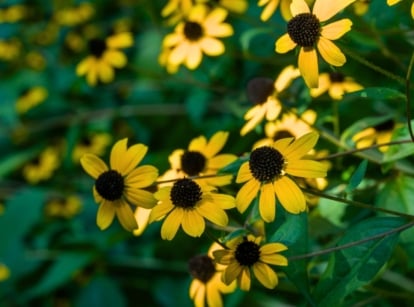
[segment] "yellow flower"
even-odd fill
[[[23,92],[18,99],[15,106],[16,107],[16,111],[20,114],[25,113],[29,110],[45,101],[48,97],[48,93],[47,89],[41,86],[35,86]]]
[[[387,4],[388,6],[392,6],[402,1],[403,0],[387,0]],[[411,7],[411,15],[414,20],[414,2],[413,0]]]
[[[72,161],[78,163],[83,155],[86,153],[90,153],[94,154],[98,156],[102,156],[104,154],[107,147],[110,143],[112,139],[111,135],[107,133],[95,133],[84,137],[81,139],[79,143],[75,145],[72,154]]]
[[[50,217],[60,217],[64,218],[69,219],[73,217],[79,213],[82,207],[81,199],[75,195],[71,195],[67,197],[54,197],[48,200],[45,205],[45,214]]]
[[[346,93],[357,91],[363,89],[363,86],[354,81],[351,77],[345,76],[341,73],[337,72],[333,72],[329,73],[323,73],[319,75],[319,86],[316,88],[310,88],[310,95],[313,97],[317,97],[328,91],[330,97],[336,100],[342,99],[343,95]]]
[[[194,302],[195,307],[204,307],[207,301],[207,306],[222,307],[223,305],[221,294],[233,292],[236,288],[236,282],[233,282],[228,285],[224,284],[222,280],[222,272],[225,267],[222,265],[215,263],[213,257],[213,252],[220,249],[220,245],[218,243],[214,243],[210,248],[207,254],[198,255],[190,259],[188,263],[189,270],[193,278],[190,286],[189,293],[190,297]]]
[[[293,137],[297,138],[307,133],[312,131],[312,126],[315,122],[317,115],[315,111],[309,109],[304,112],[299,116],[292,112],[283,114],[282,119],[271,122],[267,122],[265,126],[265,132],[266,138],[258,141],[254,144],[253,149],[261,146],[270,145],[275,141],[282,138],[289,137]]]
[[[160,188],[154,195],[159,202],[152,210],[150,214],[150,223],[165,217],[161,230],[161,235],[162,239],[171,240],[174,238],[181,225],[185,233],[193,237],[199,237],[204,232],[206,219],[215,224],[223,227],[227,225],[228,219],[225,209],[229,209],[235,207],[235,201],[232,196],[213,192],[213,188],[191,179],[185,178],[176,181],[173,185]]]
[[[40,153],[40,155],[30,162],[24,166],[22,172],[23,172],[23,176],[28,183],[32,184],[36,184],[42,181],[49,179],[53,174],[58,167],[60,163],[59,152],[56,148],[48,147]]]
[[[19,56],[21,49],[22,45],[21,42],[14,38],[6,40],[0,39],[0,60],[10,61],[15,59]]]
[[[252,130],[264,119],[271,121],[276,119],[279,115],[282,109],[282,104],[279,99],[279,94],[289,87],[292,81],[300,75],[299,70],[290,65],[283,69],[280,73],[275,82],[268,78],[256,78],[251,80],[247,87],[247,93],[249,100],[256,104],[255,106],[250,109],[245,113],[244,118],[247,121],[240,131],[242,137]]]
[[[366,128],[355,134],[352,139],[355,143],[356,148],[361,148],[368,147],[374,144],[379,144],[388,143],[391,141],[393,132],[396,126],[394,120],[388,120],[375,126]],[[381,152],[386,152],[389,146],[382,146],[378,148]]]
[[[146,208],[151,208],[157,203],[152,194],[144,189],[153,184],[158,175],[158,170],[153,166],[149,165],[137,166],[143,159],[147,151],[147,146],[141,144],[137,144],[127,148],[127,137],[115,143],[111,151],[110,158],[110,168],[96,155],[87,153],[80,160],[82,166],[87,173],[96,180],[93,189],[94,200],[100,205],[97,214],[97,224],[102,231],[111,225],[115,215],[117,216],[121,225],[128,231],[132,231],[138,227],[132,211],[130,205],[139,206]]]
[[[236,180],[237,183],[241,183],[246,182],[238,192],[236,198],[236,205],[239,211],[243,213],[260,192],[259,199],[259,212],[262,218],[266,222],[271,222],[275,219],[276,209],[276,197],[285,210],[293,214],[297,214],[306,210],[306,202],[303,193],[298,186],[288,175],[307,178],[312,178],[325,177],[327,171],[325,165],[319,162],[303,158],[315,145],[318,139],[318,134],[315,132],[310,132],[297,139],[289,138],[285,138],[275,141],[272,145],[268,146],[258,147],[251,152],[249,160],[243,163],[240,168]]]
[[[224,44],[218,38],[227,37],[233,35],[233,29],[231,25],[223,22],[227,16],[226,10],[219,8],[210,9],[206,6],[201,4],[193,7],[188,14],[186,21],[182,21],[176,26],[175,31],[164,38],[163,47],[170,50],[166,64],[176,66],[183,64],[190,69],[194,69],[198,67],[202,60],[203,53],[210,56],[217,56],[223,54],[225,50]]]
[[[9,268],[5,265],[6,264],[0,263],[0,282],[1,282],[8,279],[10,276],[10,272]]]
[[[192,140],[189,145],[187,150],[181,149],[177,149],[169,156],[169,160],[171,167],[164,175],[164,180],[181,178],[191,176],[206,176],[215,175],[222,168],[233,162],[237,159],[237,156],[230,154],[219,154],[227,141],[229,133],[224,131],[217,131],[208,141],[204,136],[200,136]],[[220,176],[215,177],[200,179],[208,185],[215,186],[221,186],[229,184],[233,176],[231,175]]]
[[[269,265],[287,266],[288,262],[287,258],[277,253],[288,249],[283,243],[271,243],[260,245],[262,238],[249,235],[246,237],[239,237],[227,243],[229,249],[223,249],[213,252],[215,260],[219,263],[227,266],[222,276],[223,282],[229,284],[237,279],[240,288],[244,291],[249,291],[251,284],[251,269],[254,275],[261,284],[268,289],[272,289],[276,287],[278,283],[278,279],[277,275]]]
[[[300,47],[298,59],[298,66],[307,86],[311,88],[318,87],[318,56],[315,48],[317,48],[323,59],[330,64],[334,66],[342,66],[346,61],[345,55],[342,52],[332,41],[338,39],[351,29],[352,23],[349,19],[343,19],[327,24],[324,23],[356,0],[339,0],[335,1],[329,0],[316,0],[311,13],[311,11],[305,0],[293,0],[290,7],[293,18],[288,23],[286,33],[276,41],[275,48],[276,52],[281,53],[285,53],[298,46]]]
[[[20,21],[28,15],[26,14],[30,11],[29,10],[26,6],[17,4],[19,5],[14,5],[4,8],[0,9],[0,24],[3,23],[14,23]]]
[[[292,0],[259,0],[258,2],[258,6],[260,7],[264,7],[262,12],[259,18],[263,21],[267,21],[274,13],[277,9],[280,4],[280,9],[282,17],[286,20],[292,19],[292,15],[290,11],[290,6],[292,2]],[[305,0],[309,5],[314,1],[312,0]]]
[[[125,54],[118,49],[131,47],[133,44],[133,37],[131,32],[122,32],[110,36],[104,40],[98,39],[93,39],[89,40],[89,47],[91,54],[79,63],[76,68],[77,75],[81,76],[86,75],[86,78],[89,85],[95,86],[99,80],[106,84],[114,80],[114,68],[121,68],[127,65],[127,58]]]
[[[74,26],[83,23],[87,21],[92,17],[95,12],[94,7],[89,3],[82,3],[77,6],[73,7],[67,7],[62,9],[55,12],[54,19],[56,23],[65,26]]]

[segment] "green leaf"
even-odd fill
[[[406,96],[402,93],[401,92],[394,89],[381,87],[372,87],[368,88],[365,88],[361,90],[345,94],[343,99],[347,99],[364,98],[378,100],[405,100]]]
[[[410,156],[414,153],[414,143],[404,143],[401,144],[390,146],[383,156],[383,163],[391,162]],[[396,128],[393,133],[391,141],[395,141],[410,140],[411,138],[407,125]],[[411,121],[411,126],[414,127],[414,120]]]
[[[376,275],[389,258],[398,240],[399,233],[395,233],[390,235],[369,241],[336,251],[330,257],[327,268],[313,292],[314,297],[317,301],[317,306],[339,306],[346,296],[350,294],[357,289],[369,283]],[[338,243],[338,246],[359,241],[391,230],[401,226],[405,223],[405,219],[392,217],[378,217],[365,220],[349,229]]]
[[[285,215],[285,221],[277,230],[270,239],[271,242],[279,242],[285,244],[289,249],[283,253],[286,257],[304,254],[308,253],[308,226],[307,213],[305,212],[300,214],[295,215],[287,213]],[[309,304],[314,305],[313,299],[310,294],[309,287],[307,269],[308,260],[306,259],[289,261],[288,266],[279,268],[285,272],[285,273],[289,279],[307,299]]]
[[[363,160],[358,166],[354,173],[352,175],[349,181],[349,183],[345,190],[347,193],[351,192],[357,188],[358,186],[362,181],[365,175],[367,167],[368,162],[367,160]]]

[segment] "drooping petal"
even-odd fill
[[[289,163],[289,161],[290,161],[299,159],[309,152],[315,145],[316,144],[319,137],[318,133],[314,132],[310,132],[306,134],[297,139],[285,149],[284,150],[280,150],[283,155],[285,156]]]
[[[260,19],[263,21],[267,21],[273,14],[277,8],[279,4],[280,0],[274,0],[270,1],[259,1],[258,5],[260,6],[266,5],[263,10],[260,16]]]
[[[89,71],[92,66],[94,66],[95,58],[91,56],[90,56],[86,58],[79,63],[76,68],[76,74],[79,76],[81,76],[85,74]]]
[[[274,221],[275,217],[276,210],[275,197],[275,192],[272,184],[270,183],[265,183],[261,188],[260,198],[259,203],[259,211],[261,216],[264,221],[269,223],[270,222]]]
[[[324,93],[330,88],[331,84],[331,82],[330,77],[328,73],[323,73],[319,75],[319,83],[317,88],[314,88],[310,89],[310,95],[313,97],[318,97]]]
[[[111,82],[114,78],[114,69],[108,64],[103,61],[100,61],[99,65],[97,66],[99,78],[103,83],[107,83]]]
[[[156,205],[157,201],[154,197],[153,194],[145,190],[138,189],[127,187],[124,190],[124,195],[130,204],[133,205],[138,206],[149,209],[153,208]]]
[[[206,54],[210,56],[217,56],[223,54],[225,51],[225,47],[223,43],[219,40],[214,38],[208,37],[204,37],[199,43],[202,51]]]
[[[151,210],[151,212],[149,222],[151,223],[155,221],[160,219],[170,212],[170,211],[174,209],[176,207],[170,202],[172,201],[164,201],[159,203]]]
[[[340,0],[335,1],[329,0],[316,0],[314,4],[312,13],[316,15],[320,22],[323,22],[329,19],[345,8],[357,0]]]
[[[120,223],[125,230],[132,232],[133,230],[138,228],[138,225],[134,216],[134,214],[129,205],[122,201],[121,201],[119,206],[116,207],[116,214]]]
[[[293,0],[290,6],[290,9],[293,17],[294,16],[304,13],[310,13],[310,9],[308,5],[305,1],[306,0]]]
[[[134,216],[137,223],[138,224],[138,228],[133,231],[133,235],[136,236],[140,236],[148,226],[151,209],[147,209],[142,207],[137,207],[134,212]]]
[[[233,262],[234,262],[235,258],[234,257],[234,252],[230,250],[226,249],[219,249],[214,251],[213,252],[213,256],[216,262],[220,264],[227,265]]]
[[[230,209],[235,207],[236,206],[235,202],[235,198],[233,196],[225,194],[211,193],[211,197],[212,197],[214,203],[219,205],[221,209]]]
[[[260,247],[260,252],[261,256],[264,255],[268,254],[272,254],[283,251],[288,249],[287,246],[281,243],[269,243]]]
[[[185,64],[188,68],[192,70],[198,67],[200,64],[202,60],[202,52],[200,48],[199,44],[191,43],[189,46],[185,62]]]
[[[175,208],[165,219],[161,228],[161,235],[162,239],[167,240],[172,240],[175,236],[179,228],[184,216],[184,211],[180,208]]]
[[[224,146],[227,141],[229,134],[228,132],[223,131],[219,131],[213,135],[208,142],[205,147],[203,151],[203,154],[208,158],[215,156],[218,152],[222,150]]]
[[[248,161],[247,161],[243,163],[239,169],[236,180],[236,183],[241,183],[249,180],[253,178],[252,174],[250,170],[249,163]]]
[[[200,206],[196,207],[195,211],[196,211],[202,216],[213,223],[220,226],[227,226],[228,222],[228,218],[224,210],[220,208],[216,205],[212,203],[208,202],[204,203]]]
[[[103,201],[100,205],[97,214],[97,223],[98,227],[102,230],[104,230],[110,226],[114,218],[115,214],[115,208],[113,203],[109,201],[105,200],[103,200]]]
[[[219,289],[217,284],[213,282],[209,282],[206,286],[206,295],[205,295],[207,300],[208,306],[214,306],[221,307],[224,305],[223,304]]]
[[[278,180],[274,182],[274,189],[276,193],[277,197],[284,209],[290,213],[294,214],[298,214],[306,210],[306,201],[302,191],[299,188],[293,181],[286,176],[284,176]]]
[[[292,65],[289,65],[281,71],[275,82],[275,88],[278,93],[279,93],[286,89],[291,83],[294,79],[300,76],[300,71]]]
[[[251,282],[251,276],[250,272],[249,267],[243,267],[243,268],[238,278],[240,289],[244,291],[248,291],[250,290]]]
[[[275,272],[266,264],[259,262],[258,262],[253,265],[253,272],[256,277],[262,285],[269,289],[271,289],[275,288],[278,283],[278,278]]]
[[[203,307],[205,306],[206,292],[206,285],[200,282],[199,285],[200,285],[197,290],[195,297],[193,298],[195,307]]]
[[[260,187],[260,182],[255,179],[252,179],[245,183],[239,191],[236,196],[236,206],[238,210],[242,213],[246,210],[253,200],[257,195]]]
[[[341,66],[346,63],[346,58],[345,56],[339,48],[331,41],[321,36],[318,41],[317,46],[318,50],[320,53],[323,59],[328,63],[334,66]]]
[[[326,39],[333,40],[339,39],[341,37],[350,30],[352,25],[352,21],[348,19],[343,19],[336,21],[326,25],[321,28],[321,36],[325,37]]]
[[[318,77],[319,73],[317,53],[314,47],[307,48],[302,47],[299,52],[298,61],[298,66],[302,76],[306,84],[309,88],[313,88],[318,87]]]
[[[327,169],[326,165],[320,162],[311,160],[297,160],[292,163],[288,163],[285,170],[288,174],[299,177],[308,178],[314,178],[325,177],[326,175]]]
[[[183,41],[174,48],[171,51],[168,57],[168,62],[172,65],[178,66],[184,62],[187,56],[190,45],[188,41]]]
[[[136,188],[141,188],[146,187],[152,184],[157,179],[158,175],[158,169],[153,166],[149,165],[145,165],[137,168],[133,170],[126,176],[125,181],[125,185],[129,187]]]
[[[297,45],[290,37],[288,33],[286,33],[277,40],[275,44],[275,51],[278,53],[282,53],[280,54],[286,53],[296,47]]]
[[[282,106],[279,100],[277,99],[269,99],[266,103],[267,110],[266,113],[266,120],[268,121],[272,121],[276,119],[279,115],[282,109]]]
[[[182,227],[185,232],[189,235],[193,237],[200,237],[203,232],[204,232],[205,226],[205,222],[202,216],[195,210],[182,210],[184,211],[182,221]]]
[[[222,278],[223,282],[227,285],[228,285],[236,279],[241,274],[243,267],[239,265],[239,263],[235,261],[233,263],[229,264],[223,273]]]
[[[117,50],[111,50],[106,52],[105,52],[103,56],[103,61],[104,61],[114,67],[119,68],[120,68],[124,67],[127,63],[127,58],[125,54]]]
[[[245,114],[244,118],[249,121],[241,128],[240,135],[243,136],[245,135],[252,130],[264,119],[267,109],[262,105],[257,105],[251,109]],[[250,120],[247,119],[251,118],[250,119]],[[253,112],[250,111],[255,111]],[[247,115],[252,115],[250,116]]]
[[[109,170],[106,164],[97,156],[93,154],[85,153],[80,160],[80,162],[83,168],[92,178],[96,179],[103,173]]]

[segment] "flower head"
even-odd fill
[[[299,76],[299,70],[290,65],[283,69],[274,83],[270,78],[263,78],[261,77],[252,79],[248,84],[247,89],[247,95],[250,101],[256,104],[244,114],[244,119],[247,121],[239,133],[243,136],[252,130],[264,119],[271,121],[276,119],[279,115],[282,109],[282,104],[279,99],[279,94],[289,87],[292,81]]]
[[[222,282],[222,273],[225,266],[215,263],[213,256],[213,252],[221,248],[218,243],[214,243],[210,248],[207,254],[198,255],[191,258],[188,263],[188,267],[193,279],[190,286],[189,293],[191,299],[193,300],[196,307],[204,307],[207,301],[207,306],[215,306],[219,307],[224,305],[220,294],[233,292],[236,288],[236,283],[234,282],[227,285]]]
[[[251,152],[249,160],[243,163],[240,168],[237,177],[236,182],[241,183],[246,182],[238,192],[236,198],[236,206],[240,212],[244,212],[259,193],[259,211],[261,216],[265,222],[270,222],[275,219],[276,207],[276,197],[285,210],[293,214],[297,214],[306,210],[306,202],[303,193],[295,182],[287,175],[308,178],[326,177],[326,166],[319,162],[303,158],[316,144],[318,137],[317,132],[310,132],[297,139],[289,138],[285,138],[275,141],[272,145],[259,147],[255,149]]]
[[[225,209],[229,209],[235,207],[235,201],[232,196],[213,192],[212,188],[194,180],[185,178],[175,181],[173,185],[160,188],[154,195],[159,202],[152,210],[150,214],[150,223],[165,217],[161,230],[161,236],[163,239],[172,240],[175,236],[180,226],[182,226],[184,232],[193,237],[199,237],[204,232],[206,219],[215,224],[223,227],[227,225],[228,219]]]
[[[163,177],[164,180],[180,178],[192,176],[216,175],[217,171],[236,160],[236,156],[232,154],[219,154],[225,145],[228,139],[229,133],[224,131],[217,131],[208,141],[204,136],[200,136],[192,140],[186,150],[182,149],[175,150],[169,157],[171,169],[167,171]],[[206,184],[214,186],[221,186],[231,183],[232,175],[227,175],[202,179]]]
[[[352,23],[349,19],[343,19],[327,24],[324,23],[356,0],[339,0],[335,1],[327,0],[315,0],[312,12],[305,0],[293,0],[290,7],[293,18],[289,20],[286,33],[276,41],[275,48],[276,52],[281,53],[286,53],[299,45],[298,66],[307,86],[311,88],[318,87],[318,62],[316,48],[325,61],[334,66],[342,66],[346,61],[345,55],[342,52],[332,41],[338,39],[351,29]]]
[[[31,184],[36,184],[42,181],[49,179],[60,165],[60,154],[58,149],[52,146],[50,146],[43,150],[38,156],[33,159],[23,167],[23,177]]]
[[[355,143],[356,148],[361,148],[368,147],[374,144],[380,144],[389,143],[392,138],[393,132],[397,124],[392,120],[388,120],[386,121],[371,127],[368,127],[360,131],[353,136],[352,139]],[[382,146],[378,149],[383,152],[387,152],[388,146]]]
[[[36,106],[42,103],[46,100],[48,96],[48,92],[46,88],[41,86],[35,86],[33,87],[28,89],[23,92],[19,97],[16,102],[16,111],[20,114],[25,113]]]
[[[364,88],[350,77],[346,76],[339,72],[331,72],[329,73],[323,73],[319,75],[319,86],[316,88],[310,88],[310,95],[313,97],[317,97],[328,91],[329,95],[332,99],[338,100],[342,99],[344,94],[356,91],[363,89]]]
[[[109,227],[113,221],[115,214],[118,218],[120,223],[126,230],[132,231],[138,227],[132,211],[130,205],[140,206],[146,208],[152,208],[156,203],[152,193],[143,189],[154,183],[158,175],[158,170],[154,167],[150,165],[137,166],[143,159],[147,151],[147,146],[141,144],[137,144],[127,148],[127,137],[115,143],[111,151],[110,158],[110,167],[97,156],[93,154],[88,153],[83,156],[80,161],[82,166],[87,173],[96,180],[93,189],[94,200],[100,205],[97,214],[97,225],[103,230]]]
[[[249,235],[246,237],[239,237],[227,243],[228,249],[223,249],[213,252],[215,260],[220,264],[227,266],[223,273],[222,277],[224,284],[229,284],[237,279],[240,288],[245,291],[249,291],[251,284],[251,270],[260,283],[267,288],[272,289],[276,287],[278,283],[278,279],[277,275],[269,265],[288,266],[287,258],[278,253],[288,249],[283,243],[271,243],[260,245],[262,238]]]
[[[233,29],[231,25],[223,22],[227,16],[227,11],[219,7],[211,9],[208,6],[200,4],[191,8],[185,21],[180,22],[176,27],[173,33],[167,35],[164,39],[163,44],[163,48],[167,48],[169,51],[165,65],[178,66],[183,64],[190,69],[194,69],[198,67],[202,60],[203,53],[210,56],[217,56],[223,54],[225,50],[224,44],[217,38],[227,37],[233,35]]]
[[[73,217],[79,213],[82,208],[82,204],[80,198],[75,195],[70,195],[66,197],[58,196],[60,197],[53,197],[47,200],[44,210],[46,215],[49,217],[59,217],[69,219]]]
[[[88,56],[77,65],[76,70],[77,75],[81,76],[86,75],[88,85],[95,86],[99,80],[106,84],[110,82],[114,79],[114,68],[123,68],[127,63],[127,57],[120,49],[131,47],[133,44],[133,37],[131,32],[123,32],[109,36],[105,40],[96,38],[89,40],[89,47],[91,55]]]

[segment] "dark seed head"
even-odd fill
[[[184,172],[190,176],[194,176],[199,174],[199,173],[203,171],[206,165],[206,159],[204,155],[197,151],[185,151],[183,155],[181,157],[181,167]]]
[[[175,206],[181,207],[185,209],[193,209],[197,202],[201,200],[202,192],[200,186],[194,181],[190,179],[181,179],[176,181],[173,186],[170,193],[170,198],[172,202]]]
[[[274,141],[284,138],[289,138],[293,137],[293,135],[290,131],[286,130],[278,130],[278,132],[277,130],[273,136],[273,140],[276,140]]]
[[[287,27],[287,31],[291,39],[298,45],[302,47],[310,47],[314,46],[320,35],[321,27],[318,18],[314,15],[310,13],[303,13],[297,15],[291,19],[288,23]]]
[[[329,75],[330,81],[333,83],[340,83],[344,82],[345,78],[345,77],[342,73],[338,72],[330,72]]]
[[[188,267],[191,275],[195,278],[201,281],[201,282],[206,283],[211,279],[216,271],[213,259],[206,255],[199,255],[190,259],[188,263]]]
[[[121,174],[114,170],[110,170],[103,173],[96,179],[95,184],[96,191],[105,199],[110,201],[114,201],[121,198],[124,190],[124,179]]]
[[[235,257],[239,264],[243,266],[251,266],[258,262],[260,258],[260,247],[255,243],[246,239],[238,245],[235,252]]]
[[[254,178],[261,182],[268,182],[273,180],[281,175],[284,167],[285,161],[281,153],[277,150],[272,147],[268,146],[264,146],[253,150],[250,156],[249,165],[250,170]]]
[[[247,96],[249,100],[256,104],[261,104],[267,101],[268,97],[272,95],[275,90],[274,85],[274,83],[272,79],[263,77],[259,77],[251,80],[249,82],[247,86]]]
[[[198,41],[202,36],[203,38],[203,29],[199,23],[195,22],[187,21],[184,26],[184,34],[188,40],[193,41]]]
[[[101,39],[91,39],[88,43],[90,53],[98,58],[100,58],[106,49],[107,46],[106,45],[105,41]]]
[[[374,128],[377,132],[381,132],[391,130],[394,128],[395,124],[393,120],[391,119],[384,122],[374,126]]]

